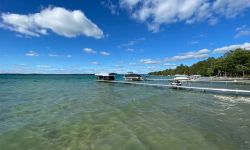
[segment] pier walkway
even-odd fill
[[[185,80],[181,82],[202,82],[217,83],[239,83],[246,84],[250,84],[250,81],[235,80]],[[146,78],[147,81],[172,81],[175,79],[154,79]]]
[[[246,96],[250,96],[250,90],[246,90],[232,89],[216,88],[204,87],[200,87],[184,86],[178,86],[170,85],[160,84],[156,84],[141,82],[137,82],[129,81],[131,82],[125,81],[113,81],[101,80],[97,80],[98,82],[115,83],[127,84],[136,85],[140,85],[156,87],[166,87],[170,88],[179,89],[194,90],[204,92],[212,92],[224,94],[242,95]]]

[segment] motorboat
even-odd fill
[[[186,80],[190,80],[189,76],[185,75],[177,75],[179,74],[175,75],[175,76],[174,80],[185,81]]]
[[[199,80],[201,77],[201,75],[191,75],[190,78],[190,80]]]
[[[171,85],[176,86],[181,86],[183,84],[178,80],[174,80],[171,84]]]

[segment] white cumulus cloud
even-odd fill
[[[101,4],[105,7],[109,9],[113,15],[119,15],[118,8],[119,7],[114,4],[113,3],[111,0],[104,0],[106,1],[102,1]]]
[[[241,13],[250,7],[250,1],[248,0],[216,0],[213,4],[213,9],[217,11],[215,12],[222,14],[227,17],[229,18],[234,17]]]
[[[9,29],[9,30],[17,32],[24,35],[31,36],[39,36],[44,35],[51,31],[59,35],[67,37],[74,37],[84,35],[89,37],[93,37],[98,39],[103,37],[103,31],[95,24],[89,19],[85,15],[82,11],[78,10],[71,11],[61,7],[49,7],[44,9],[37,13],[24,15],[25,14],[6,13],[2,13],[1,16],[2,21],[1,26],[3,28]]]
[[[128,48],[127,51],[132,52],[134,52],[136,50],[132,48]]]
[[[175,62],[188,60],[195,59],[205,59],[210,57],[214,54],[218,53],[223,54],[229,51],[236,50],[234,49],[241,48],[246,50],[250,50],[250,43],[245,43],[241,44],[238,44],[226,46],[218,48],[216,48],[212,50],[207,49],[203,49],[196,51],[191,51],[187,52],[177,55],[170,57],[168,57],[164,59],[142,59],[138,61],[144,64],[161,64],[164,66],[176,66],[176,64],[174,63],[168,63],[171,62]]]
[[[176,64],[168,63],[164,63],[163,66],[178,66]]]
[[[58,55],[56,54],[48,54],[49,57],[58,57]]]
[[[236,32],[237,32],[235,36],[235,38],[238,38],[244,36],[250,36],[250,28],[245,25],[242,26],[237,28],[236,27]]]
[[[40,55],[36,52],[34,51],[28,51],[25,55],[31,57],[35,57]]]
[[[118,48],[127,47],[133,46],[138,43],[145,40],[145,38],[139,38],[137,39],[128,41],[127,43],[124,43],[117,46]]]
[[[37,65],[38,68],[50,68],[50,66],[48,65]]]
[[[148,29],[154,32],[157,32],[162,24],[167,24],[179,22],[191,23],[203,21],[207,20],[209,24],[213,25],[217,23],[218,19],[222,16],[227,18],[231,18],[236,16],[244,12],[245,10],[250,8],[250,0],[212,0],[214,1],[206,0],[120,0],[120,7],[127,9],[133,19],[147,23]]]
[[[109,56],[110,54],[110,53],[103,51],[99,53],[104,56]]]
[[[201,50],[193,52],[192,50],[192,52],[188,52],[181,55],[174,56],[169,58],[166,58],[165,61],[179,61],[193,59],[208,58],[209,56],[209,54],[210,50],[206,49],[201,49]]]
[[[95,54],[97,52],[93,50],[94,49],[88,48],[84,48],[83,51],[87,53],[90,53]]]
[[[213,52],[214,53],[225,53],[229,51],[234,50],[238,48],[241,48],[246,50],[250,50],[250,43],[245,43],[243,44],[239,44],[226,46],[219,48],[214,49]]]
[[[99,65],[99,62],[95,61],[94,61],[90,63],[94,65]]]
[[[141,59],[140,62],[146,64],[157,64],[161,63],[161,62],[157,60],[147,59]]]

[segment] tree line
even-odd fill
[[[184,65],[182,64],[178,66],[174,69],[167,69],[162,71],[152,72],[148,74],[153,75],[169,75],[182,74],[191,75],[198,74],[204,76],[217,76],[238,77],[250,77],[250,51],[243,49],[240,49],[240,48],[233,51],[230,51],[225,54],[221,57],[217,58],[211,57],[205,60],[197,62],[191,66]]]

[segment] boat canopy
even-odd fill
[[[115,75],[113,75],[109,73],[98,73],[100,74],[95,74],[95,75],[97,78],[97,80],[115,80]]]
[[[95,76],[115,76],[113,74],[107,73],[99,73],[95,74]]]
[[[141,75],[132,73],[130,74],[126,74],[125,77],[141,77]]]

